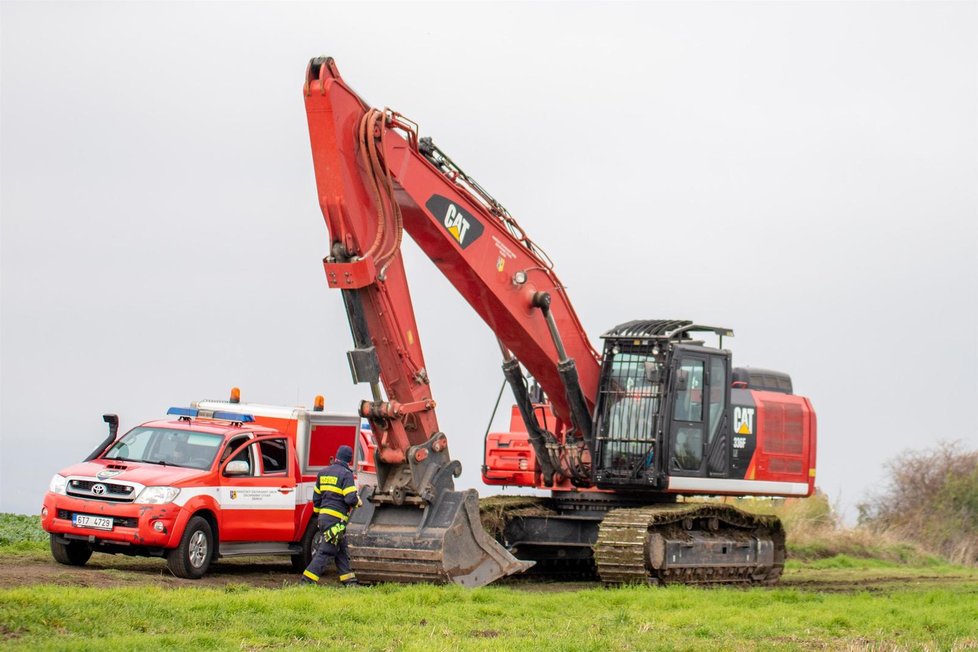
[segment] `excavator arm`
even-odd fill
[[[530,240],[508,212],[429,140],[419,138],[416,125],[397,113],[370,109],[342,80],[332,59],[317,59],[310,62],[304,89],[320,203],[333,241],[331,255],[325,263],[330,286],[343,289],[358,349],[350,354],[355,376],[364,382],[376,382],[371,370],[376,368],[391,401],[414,414],[407,430],[395,421],[387,424],[380,442],[381,462],[403,463],[410,447],[425,443],[438,431],[399,245],[405,230],[482,318],[498,338],[506,363],[503,368],[518,397],[548,485],[556,475],[586,483],[591,419],[601,364],[546,254]],[[523,381],[520,362],[548,393],[558,420],[553,432],[541,432],[520,394]],[[393,410],[379,401],[375,383],[375,412],[380,416]]]
[[[370,384],[373,399],[360,404],[361,416],[370,419],[378,440],[378,482],[368,504],[351,523],[350,533],[357,573],[371,568],[377,580],[393,579],[484,583],[526,567],[485,536],[478,523],[477,496],[454,491],[452,479],[460,473],[460,464],[449,457],[447,436],[440,431],[400,248],[404,231],[408,233],[498,337],[504,360],[504,373],[514,389],[540,463],[545,485],[562,478],[588,483],[591,450],[590,429],[600,371],[600,358],[592,347],[547,256],[526,235],[509,213],[428,139],[419,138],[417,126],[396,112],[372,109],[343,81],[332,58],[317,58],[308,65],[304,89],[318,196],[331,241],[324,267],[329,286],[342,291],[355,346],[348,356],[355,381]],[[521,363],[550,396],[557,422],[553,432],[541,430],[532,414]],[[452,549],[460,526],[473,543],[454,555]]]
[[[312,59],[307,70],[304,91],[319,201],[330,236],[330,252],[323,262],[329,286],[342,291],[355,347],[348,355],[355,382],[369,383],[373,400],[361,402],[360,414],[371,421],[377,440],[377,484],[349,524],[351,552],[358,575],[365,581],[451,581],[471,586],[484,584],[533,565],[515,559],[481,529],[476,491],[455,492],[453,480],[462,467],[448,455],[448,438],[439,429],[400,248],[405,230],[497,335],[503,354],[505,371],[524,413],[546,485],[563,476],[586,482],[589,476],[591,423],[600,363],[546,255],[527,237],[507,211],[428,140],[419,140],[417,126],[397,113],[372,109],[345,84],[332,59]],[[557,432],[542,432],[532,415],[520,362],[553,397]]]

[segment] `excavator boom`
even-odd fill
[[[371,420],[377,439],[378,483],[367,508],[354,518],[349,529],[357,574],[370,580],[365,568],[376,568],[376,579],[448,580],[479,584],[527,568],[484,534],[478,524],[477,496],[457,496],[452,481],[461,468],[448,454],[447,436],[438,429],[435,407],[399,247],[406,231],[497,335],[510,368],[508,375],[514,384],[522,383],[521,362],[552,398],[557,432],[536,433],[535,444],[551,481],[555,475],[586,477],[587,456],[583,436],[589,429],[600,370],[600,357],[591,345],[547,256],[530,240],[507,211],[428,140],[419,139],[416,125],[397,113],[372,109],[345,84],[331,58],[310,61],[304,91],[319,200],[331,239],[330,254],[323,262],[329,286],[342,290],[355,346],[348,356],[355,381],[369,383],[374,400],[361,403],[361,415]],[[455,551],[451,547],[460,540],[472,541]]]

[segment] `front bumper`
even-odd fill
[[[44,530],[68,539],[85,540],[97,548],[102,547],[118,552],[134,547],[156,549],[174,548],[179,542],[178,527],[183,510],[175,504],[147,505],[87,499],[48,492],[44,497],[41,523]],[[72,520],[74,514],[109,517],[113,518],[113,528],[109,530],[74,526]],[[154,528],[156,522],[162,523],[162,532]],[[143,554],[136,550],[132,550],[132,554]]]

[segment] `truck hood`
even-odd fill
[[[114,481],[120,481],[140,484],[146,486],[179,486],[201,477],[209,475],[210,469],[204,470],[136,462],[123,462],[99,460],[80,463],[61,470],[59,474],[66,477],[70,476],[92,478],[109,482]],[[100,472],[103,477],[99,477]]]

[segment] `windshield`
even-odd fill
[[[655,460],[656,421],[659,416],[662,391],[662,370],[654,358],[640,353],[616,353],[606,359],[599,411],[598,440],[599,468],[612,473],[636,477],[640,474],[652,472]]]
[[[652,422],[659,409],[659,385],[649,380],[649,375],[659,367],[654,360],[644,355],[622,353],[614,356],[608,376],[608,384],[605,390],[604,416],[600,435],[619,440],[648,441],[652,433]]]
[[[141,462],[200,469],[210,468],[225,437],[219,435],[164,428],[137,427],[126,434],[119,440],[103,455],[102,459]]]

